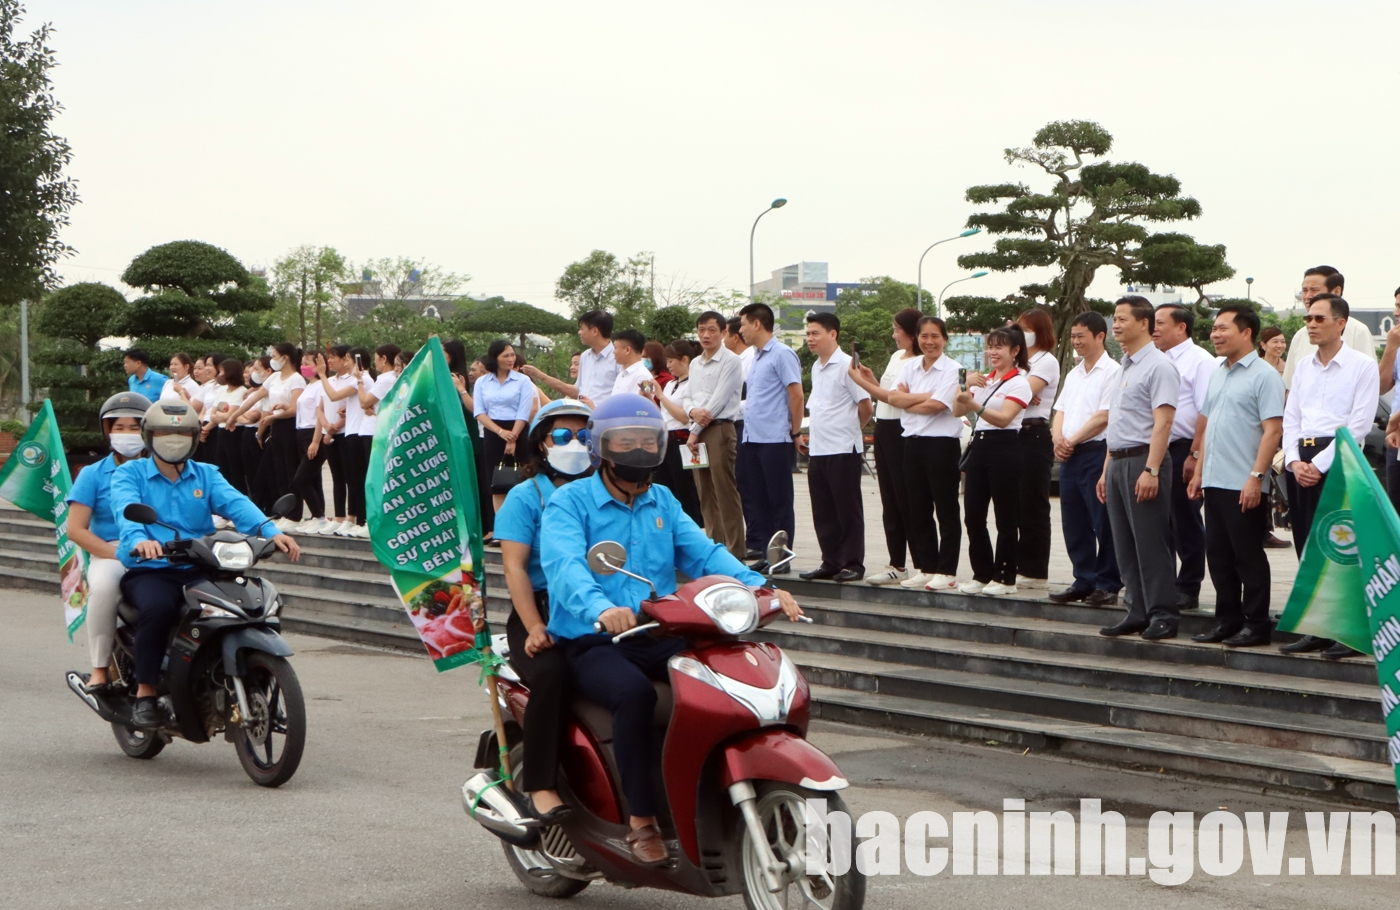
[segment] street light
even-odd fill
[[[750,302],[754,303],[754,237],[757,225],[759,220],[770,211],[783,207],[787,204],[787,200],[781,197],[774,200],[755,220],[751,229],[750,244]]]
[[[974,235],[981,232],[981,227],[977,228],[970,228],[953,237],[938,241],[926,248],[919,260],[918,269],[918,292],[916,308],[922,310],[922,263],[928,252],[938,245],[954,240]]]
[[[1247,300],[1252,300],[1252,285],[1254,282],[1254,277],[1248,277],[1245,279],[1247,287]]]
[[[948,289],[955,284],[965,281],[980,278],[987,275],[988,271],[983,270],[974,273],[968,276],[950,282],[939,294],[936,302],[935,311],[935,315],[941,315],[941,302],[944,295]]]

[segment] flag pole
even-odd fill
[[[515,791],[513,776],[509,756],[509,749],[500,702],[502,696],[499,686],[499,679],[494,669],[501,658],[495,657],[489,644],[481,648],[484,663],[487,668],[487,691],[490,702],[494,726],[497,739],[499,759],[505,785],[510,790]]]

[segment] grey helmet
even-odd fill
[[[192,456],[198,445],[202,427],[199,416],[189,404],[181,400],[164,399],[152,405],[145,413],[142,434],[147,450],[153,453],[163,461],[173,464],[182,464]],[[156,437],[156,431],[164,431],[167,435]]]
[[[144,396],[134,392],[127,391],[115,394],[108,398],[102,405],[99,412],[99,420],[106,429],[105,420],[125,417],[129,417],[144,421],[148,411],[151,407],[151,402]]]

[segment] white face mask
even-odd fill
[[[1027,330],[1024,334],[1026,345],[1028,349],[1033,348],[1035,345],[1036,333]]]
[[[562,446],[552,446],[547,449],[546,457],[549,464],[561,474],[569,476],[578,476],[587,472],[591,466],[591,457],[586,447],[576,439]]]
[[[255,383],[261,384],[265,379],[267,374],[259,371],[254,371],[250,373],[251,380]]]
[[[188,459],[194,448],[194,439],[184,433],[153,437],[152,446],[155,454],[162,460],[171,464],[180,464]]]
[[[112,433],[109,438],[109,442],[113,451],[124,458],[131,458],[140,455],[144,450],[145,446],[144,441],[140,433],[124,432],[120,433]]]
[[[272,358],[270,362],[273,369],[279,371],[283,369],[286,364],[285,358]]]

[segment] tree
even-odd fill
[[[65,444],[70,450],[101,447],[102,439],[96,418],[101,401],[125,386],[120,352],[99,350],[98,341],[112,333],[110,328],[128,305],[120,291],[105,284],[84,282],[63,288],[48,295],[36,308],[33,325],[36,336],[31,341],[36,387],[44,389],[53,406]]]
[[[385,257],[367,261],[361,269],[361,283],[346,285],[346,292],[379,297],[383,301],[403,301],[413,297],[439,297],[452,300],[460,296],[462,287],[471,280],[470,276],[458,274],[428,263],[405,257]]]
[[[569,305],[571,315],[575,318],[591,310],[603,310],[614,314],[614,329],[644,329],[656,307],[648,276],[651,264],[650,254],[639,254],[622,263],[613,254],[596,249],[584,259],[568,265],[556,284],[556,299]]]
[[[341,285],[349,276],[347,261],[333,248],[304,245],[293,250],[274,264],[272,286],[277,296],[277,322],[288,330],[288,338],[304,349],[322,349],[325,338],[337,335],[339,326]]]
[[[1116,265],[1125,281],[1144,264],[1142,248],[1152,236],[1145,225],[1195,219],[1202,210],[1196,199],[1182,195],[1180,182],[1172,176],[1155,174],[1142,164],[1099,161],[1085,164],[1085,158],[1103,158],[1112,148],[1112,136],[1098,124],[1086,121],[1057,121],[1037,131],[1029,148],[1007,148],[1003,154],[1008,164],[1039,168],[1053,183],[1041,192],[1021,183],[970,186],[965,199],[977,205],[1003,205],[1000,211],[973,214],[966,223],[998,237],[992,250],[959,256],[959,266],[1007,272],[1033,267],[1050,267],[1058,270],[1048,303],[1059,341],[1061,361],[1068,360],[1068,327],[1074,316],[1090,308],[1086,292],[1099,267]],[[1175,241],[1163,241],[1157,251],[1165,254]]]
[[[125,297],[112,286],[94,282],[83,282],[65,287],[49,295],[34,321],[34,327],[40,333],[57,338],[73,339],[90,348],[95,348],[101,339],[110,335],[114,319],[128,306]]]
[[[655,340],[664,345],[695,334],[695,320],[699,312],[686,305],[675,304],[659,307],[653,312],[647,323],[644,333],[648,339]]]
[[[491,305],[479,307],[460,319],[452,321],[455,328],[464,333],[486,333],[517,337],[517,346],[523,348],[527,345],[526,334],[546,336],[561,335],[567,336],[575,329],[576,323],[557,314],[525,303],[510,302],[498,297],[488,301]]]

